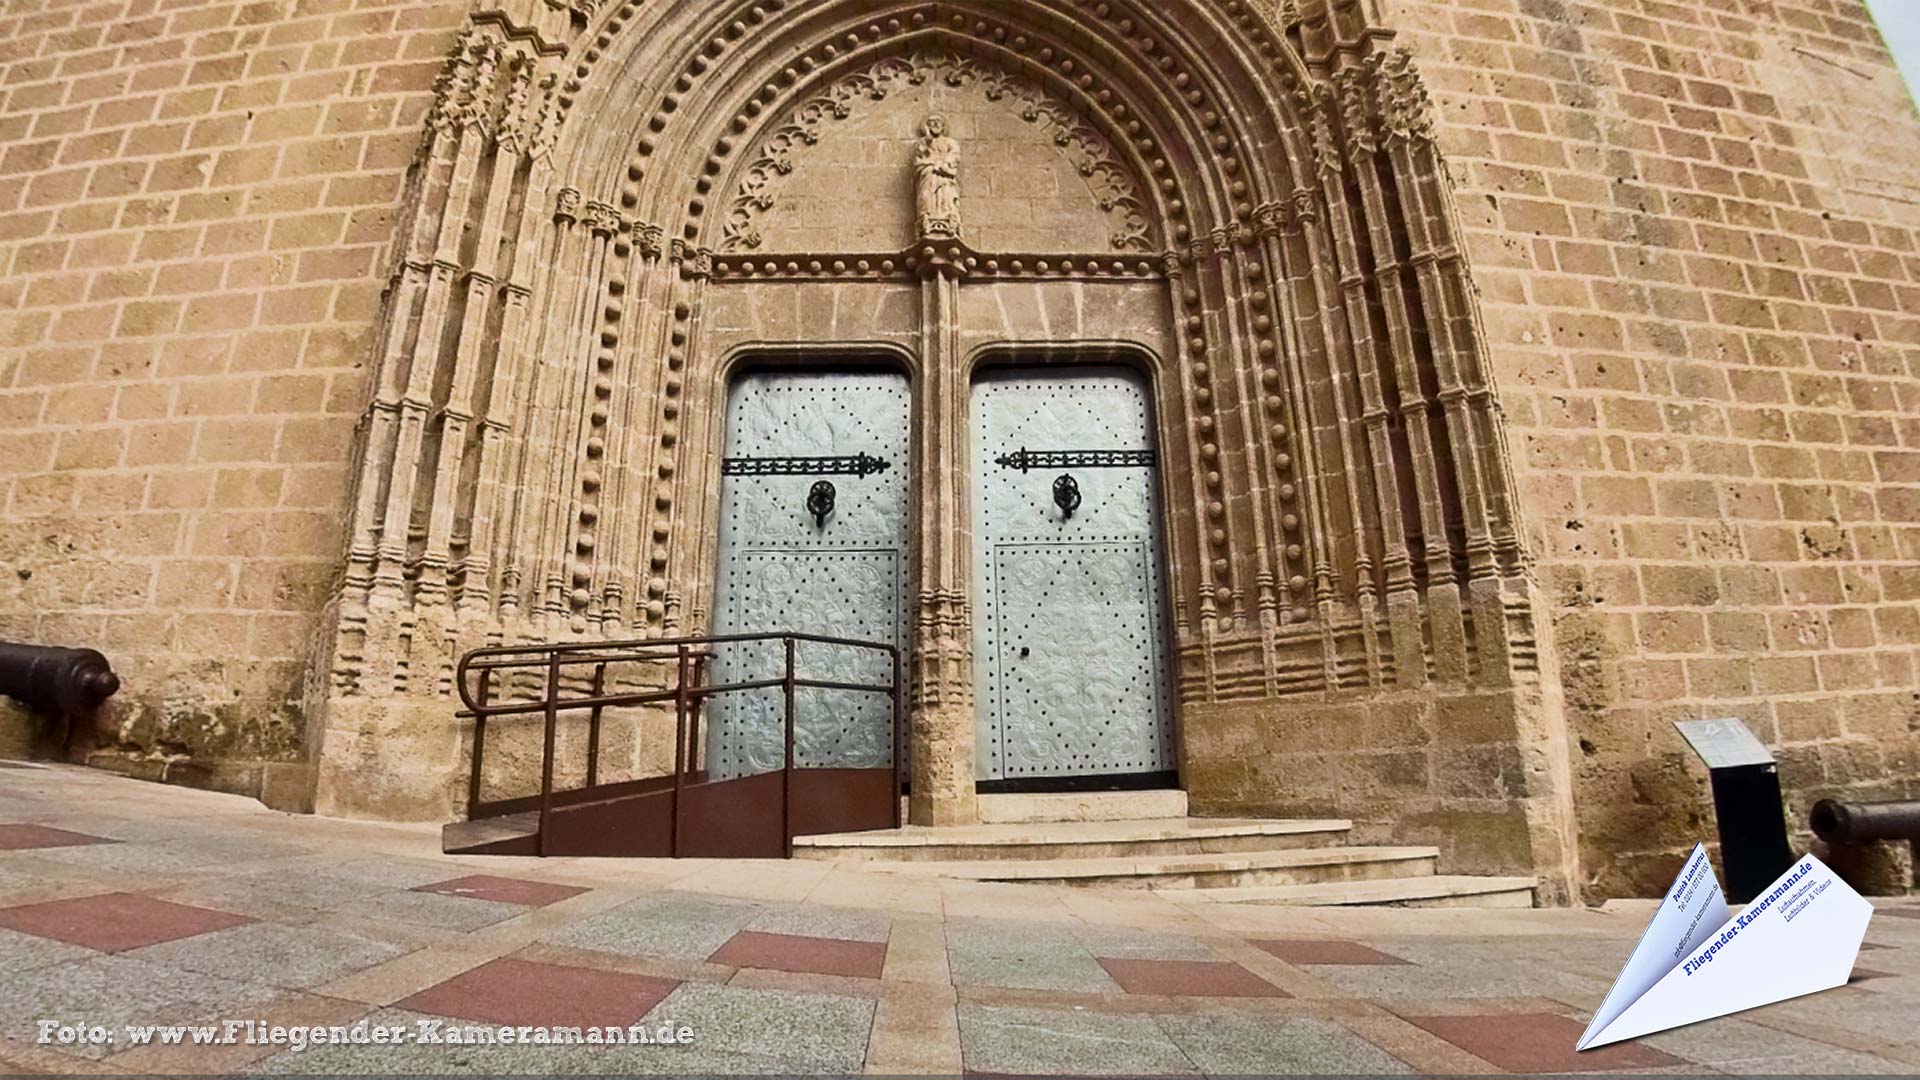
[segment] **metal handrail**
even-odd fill
[[[791,855],[796,690],[820,689],[889,694],[892,709],[893,783],[890,801],[894,826],[900,826],[899,795],[903,785],[905,679],[900,648],[890,644],[802,633],[761,633],[609,641],[495,646],[470,651],[460,659],[455,672],[456,693],[466,707],[455,715],[475,721],[468,795],[469,818],[479,807],[487,722],[489,718],[541,714],[544,720],[536,854],[544,855],[554,800],[554,768],[559,714],[570,710],[590,709],[586,785],[573,794],[598,788],[598,761],[602,714],[605,708],[674,701],[676,719],[671,814],[671,853],[679,855],[682,799],[688,771],[698,763],[699,710],[707,700],[729,692],[779,688],[783,699],[782,834],[786,855]],[[886,685],[800,678],[796,669],[796,649],[801,642],[886,653],[892,677]],[[700,673],[713,656],[712,645],[781,641],[784,661],[781,677],[716,685],[698,685]],[[606,667],[621,663],[673,663],[675,670],[673,687],[656,691],[607,694]],[[546,669],[542,699],[495,702],[492,691],[495,672]],[[590,694],[563,700],[560,686],[563,667],[593,664]],[[478,672],[478,684],[469,693],[469,673]]]

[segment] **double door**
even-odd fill
[[[1120,369],[1073,368],[985,375],[974,385],[970,422],[978,775],[984,781],[1164,771],[1173,767],[1152,425],[1145,385]],[[881,373],[766,373],[741,376],[728,398],[713,630],[718,634],[799,632],[906,645],[911,401],[905,376]],[[796,699],[796,761],[810,767],[872,767],[891,764],[890,703],[878,695],[802,689]],[[771,771],[784,761],[783,711],[777,691],[719,695],[710,711],[708,769],[719,778]],[[884,684],[889,674],[880,654],[802,644],[798,659],[805,678]],[[776,678],[783,660],[775,646],[721,646],[713,662],[716,683]]]

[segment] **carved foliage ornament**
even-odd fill
[[[1431,100],[1409,51],[1403,47],[1383,56],[1368,58],[1375,71],[1375,93],[1381,110],[1388,140],[1430,144],[1435,137]]]
[[[859,100],[881,101],[897,89],[938,79],[951,87],[977,87],[991,102],[1011,98],[1023,119],[1046,128],[1055,147],[1068,158],[1112,223],[1111,241],[1115,251],[1150,251],[1155,249],[1146,210],[1131,177],[1119,163],[1110,143],[1064,104],[1044,95],[1039,89],[975,60],[936,51],[884,58],[862,70],[847,74],[797,107],[786,121],[776,126],[761,145],[727,210],[720,251],[757,249],[763,241],[754,224],[756,217],[776,204],[780,183],[793,171],[797,152],[818,142],[828,121],[848,118]]]
[[[493,137],[502,152],[540,157],[552,146],[563,118],[556,90],[557,78],[551,74],[536,79],[536,57],[484,35],[477,27],[469,26],[458,40],[435,84],[435,98],[425,119],[429,131],[454,138],[472,129]]]

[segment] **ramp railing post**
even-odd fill
[[[672,857],[679,857],[682,826],[682,801],[686,759],[689,704],[689,666],[688,645],[682,644],[677,647],[675,706],[675,753],[670,832],[670,852]]]
[[[538,822],[539,830],[536,836],[536,855],[545,856],[547,847],[552,805],[554,765],[561,669],[561,653],[557,649],[549,654],[544,714],[544,735],[540,802]]]
[[[597,777],[603,705],[596,703],[591,708],[589,718],[588,747],[586,786],[590,788],[597,786]],[[592,696],[597,699],[603,696],[607,662],[601,661],[596,667],[591,690]]]
[[[467,805],[469,820],[473,819],[474,808],[479,804],[482,778],[482,767],[487,719],[485,710],[490,698],[490,690],[493,668],[481,667],[481,678],[478,686],[473,735]]]

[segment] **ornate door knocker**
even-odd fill
[[[1082,497],[1078,483],[1072,475],[1063,473],[1054,480],[1052,487],[1053,502],[1061,509],[1064,519],[1070,519],[1081,505]]]
[[[821,480],[815,482],[810,488],[806,501],[806,508],[814,517],[818,528],[824,530],[826,518],[835,510],[836,488],[830,481]]]

